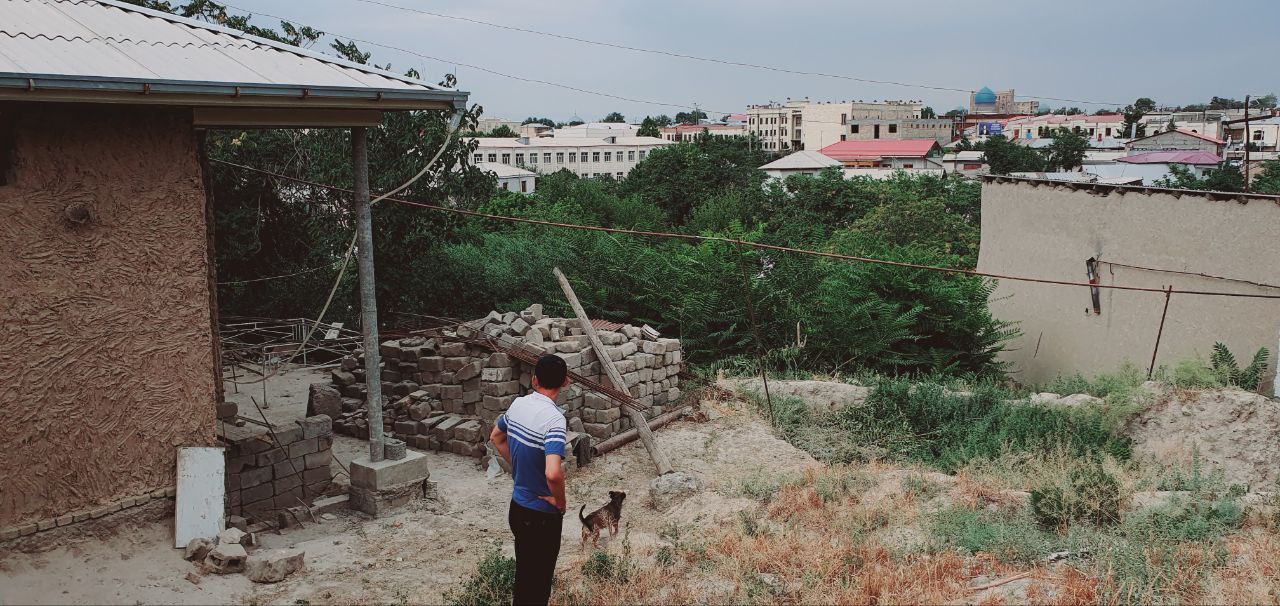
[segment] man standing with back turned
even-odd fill
[[[514,536],[516,563],[516,577],[513,600],[515,605],[548,603],[560,545],[563,516],[566,509],[565,484],[561,462],[566,448],[566,420],[554,402],[558,394],[568,382],[566,364],[562,358],[545,354],[537,361],[532,380],[533,393],[515,399],[506,413],[498,418],[489,439],[511,466],[514,484],[509,513],[509,524]]]

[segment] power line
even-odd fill
[[[1180,290],[1110,284],[1094,284],[1086,282],[997,274],[966,269],[942,267],[795,248],[723,237],[638,230],[565,223],[492,214],[401,199],[387,196],[379,198],[392,202],[443,212],[507,222],[539,225],[553,227],[648,237],[658,237],[700,242],[717,242],[766,250],[799,254],[856,262],[1015,281],[1143,292],[1268,299],[1280,299],[1280,295],[1270,295],[1214,291]],[[353,193],[350,189],[316,182],[241,164],[211,158],[213,162],[310,186],[346,193]]]
[[[973,93],[971,89],[866,78],[841,74],[807,71],[719,58],[702,56],[658,49],[646,48],[594,40],[567,35],[507,25],[471,18],[401,6],[380,0],[353,0],[359,2],[446,19],[461,21],[506,30],[549,37],[586,44],[628,51],[660,55],[683,59],[797,75],[812,76],[852,81],[864,83],[888,85],[951,92]],[[1102,102],[1045,96],[1024,95],[1025,98],[1114,107],[1124,106],[1124,103]]]
[[[345,39],[408,54],[420,58],[456,66],[461,66],[507,78],[559,88],[576,92],[636,103],[681,109],[691,109],[696,103],[677,103],[636,98],[545,80],[520,76],[481,66],[426,54],[405,48],[347,35],[339,32],[328,31],[324,33],[339,39]],[[252,15],[259,15],[293,23],[302,21],[259,11],[254,11],[226,3],[227,7]],[[716,114],[735,114],[743,112],[736,110],[730,111],[711,109],[698,110],[707,115]],[[845,126],[845,123],[833,121],[807,120],[812,124],[827,124]]]
[[[335,261],[329,264],[286,274],[277,275],[245,280],[229,281],[217,282],[216,285],[226,285],[251,283],[286,278],[310,273],[324,269],[332,268],[342,261]]]
[[[583,88],[565,84],[507,73],[490,68],[426,54],[405,48],[347,35],[338,32],[328,31],[327,33],[336,38],[345,39],[387,49],[393,50],[444,64],[466,67],[506,78],[560,88],[577,92],[636,103],[678,108],[688,108],[690,103],[672,103],[636,98]],[[293,23],[301,21],[259,11],[255,11],[227,4],[224,6],[252,15],[259,15]]]

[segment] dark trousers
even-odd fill
[[[556,562],[560,548],[563,515],[559,513],[547,513],[524,507],[512,501],[509,510],[509,524],[514,536],[516,563],[516,577],[513,600],[516,605],[534,604],[545,605],[549,600]]]

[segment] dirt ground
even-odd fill
[[[809,380],[770,380],[768,385],[771,395],[798,397],[805,401],[814,412],[828,412],[865,401],[872,388],[840,382]],[[718,384],[722,387],[747,393],[763,393],[763,382],[758,378],[733,378],[720,380]]]
[[[506,474],[488,480],[475,460],[451,454],[428,453],[443,508],[416,502],[390,517],[373,520],[350,512],[277,535],[267,533],[260,538],[265,547],[296,547],[306,551],[306,570],[276,585],[255,585],[241,575],[199,577],[199,585],[184,578],[197,567],[181,559],[181,552],[171,548],[171,521],[126,528],[111,540],[86,540],[41,553],[0,555],[0,604],[130,603],[190,604],[220,602],[311,604],[366,602],[440,603],[445,593],[475,568],[475,563],[495,541],[509,555],[512,551],[506,516],[511,480]],[[648,507],[647,485],[655,470],[638,441],[595,460],[590,467],[570,472],[567,496],[574,512],[585,503],[590,510],[605,503],[610,489],[626,490],[622,529],[635,547],[656,543],[659,530],[666,523],[705,523],[752,505],[749,499],[725,496],[715,489],[724,483],[772,465],[776,471],[796,470],[814,463],[809,456],[774,436],[760,420],[745,412],[708,403],[706,407],[716,419],[704,422],[678,421],[656,433],[657,439],[679,469],[700,478],[705,490],[662,514]],[[570,514],[564,524],[560,568],[577,566],[584,554],[579,549],[579,524]],[[344,460],[361,453],[365,443],[337,435],[334,447]]]
[[[1252,490],[1275,491],[1280,465],[1280,403],[1258,394],[1232,389],[1221,389],[1202,391],[1169,389],[1156,391],[1155,401],[1130,422],[1125,430],[1135,441],[1135,454],[1166,462],[1189,462],[1197,452],[1207,468],[1221,469],[1229,482],[1245,485]]]

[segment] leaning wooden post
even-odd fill
[[[591,345],[602,367],[606,372],[613,386],[621,392],[628,392],[627,386],[609,356],[567,279],[557,266],[553,272]],[[659,476],[671,473],[673,469],[669,460],[655,442],[648,422],[640,411],[631,406],[622,405],[636,429],[640,438],[656,467]]]

